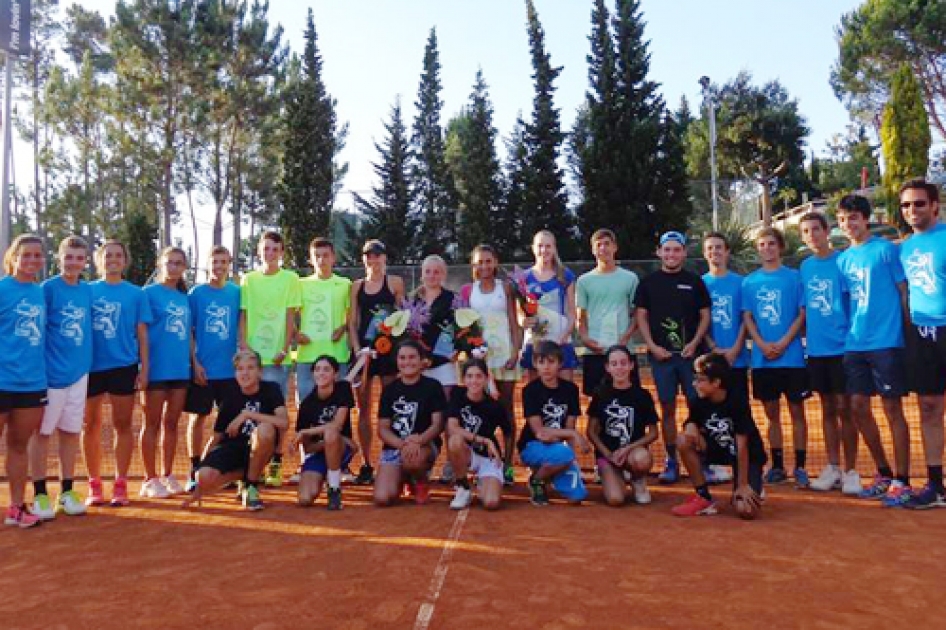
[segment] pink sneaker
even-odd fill
[[[113,507],[121,507],[128,506],[130,502],[128,497],[127,480],[123,478],[117,478],[114,483],[112,498],[110,504]]]
[[[30,528],[40,525],[43,522],[38,517],[32,514],[23,506],[18,506],[10,505],[7,510],[4,523],[9,526],[16,526],[23,529]]]
[[[102,481],[98,478],[91,478],[89,481],[89,494],[87,497],[85,502],[87,506],[101,506],[105,504]]]
[[[717,514],[715,503],[704,498],[697,494],[693,494],[687,501],[672,508],[671,511],[674,515],[684,517],[707,515],[712,515]]]

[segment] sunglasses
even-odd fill
[[[922,200],[918,200],[916,201],[906,201],[900,203],[900,209],[906,209],[912,207],[919,209],[925,208],[928,204],[928,201]]]

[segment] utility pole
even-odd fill
[[[699,81],[702,88],[703,105],[707,112],[709,127],[709,139],[711,174],[712,220],[713,230],[719,230],[718,185],[718,172],[716,154],[717,135],[716,124],[716,107],[715,96],[708,76],[702,76]]]

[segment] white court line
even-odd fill
[[[439,598],[447,576],[451,557],[469,513],[469,507],[459,512],[451,530],[432,578],[426,600],[419,609],[414,628],[416,630],[426,630],[429,626],[435,610],[436,603]]]

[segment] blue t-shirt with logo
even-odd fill
[[[745,278],[742,289],[742,311],[751,313],[760,335],[768,342],[774,342],[784,337],[804,306],[804,297],[799,271],[782,266],[775,271],[757,270]],[[753,345],[751,360],[753,368],[792,368],[805,366],[804,353],[800,335],[796,335],[791,341],[783,354],[775,360],[767,360],[759,347]]]
[[[744,279],[742,275],[729,271],[725,276],[717,277],[709,273],[704,274],[702,278],[710,294],[712,305],[712,316],[711,335],[716,344],[723,348],[732,348],[737,339],[742,322],[741,310],[742,306],[742,286]],[[749,352],[744,343],[742,351],[733,365],[734,368],[744,368],[748,367]]]
[[[946,326],[946,225],[936,224],[932,229],[922,233],[916,233],[900,244],[900,258],[909,286],[909,300],[911,320],[917,326],[939,327]]]
[[[153,317],[148,329],[149,347],[149,381],[154,382],[184,380],[190,380],[192,319],[188,296],[183,292],[157,283],[144,288]]]
[[[845,351],[870,351],[904,347],[902,307],[898,284],[906,281],[897,246],[889,241],[875,236],[861,245],[852,245],[839,256],[838,262],[849,298],[850,326],[845,346]]]
[[[209,284],[205,284],[194,287],[189,294],[190,306],[193,317],[197,360],[205,370],[208,379],[233,379],[235,372],[232,361],[237,350],[240,307],[240,287],[228,281],[223,287],[217,288]]]
[[[137,330],[138,324],[151,324],[152,314],[147,298],[142,289],[126,281],[111,285],[102,279],[89,284],[92,290],[92,323],[93,355],[92,372],[102,371],[139,364],[139,352]]]
[[[844,289],[844,283],[837,263],[840,253],[832,251],[827,257],[821,258],[813,255],[802,262],[800,269],[805,294],[807,353],[809,357],[827,357],[843,355],[849,326],[848,307],[848,297]]]
[[[75,285],[67,283],[61,276],[56,276],[43,283],[42,287],[45,297],[47,318],[46,335],[46,367],[49,388],[60,389],[69,387],[78,381],[92,369],[92,326],[91,322],[92,292],[90,286],[81,279]]]
[[[39,284],[21,282],[11,275],[0,281],[0,337],[3,343],[2,359],[0,363],[0,391],[27,393],[47,390],[45,350],[46,309],[43,290]]]

